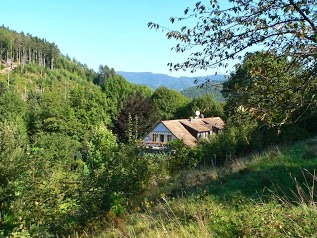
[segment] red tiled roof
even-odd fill
[[[212,127],[215,127],[219,129],[223,129],[225,123],[224,122],[220,117],[211,117],[210,118],[206,118],[184,119],[168,120],[162,121],[162,122],[175,137],[179,139],[182,139],[186,145],[190,146],[191,147],[196,145],[197,139],[185,128],[188,127],[194,130],[198,133],[202,132],[206,132],[212,130]]]
[[[210,131],[211,129],[211,128],[208,124],[204,123],[201,119],[188,119],[190,120],[184,119],[180,119],[179,121],[186,126],[189,127],[198,132],[203,132]]]
[[[162,121],[162,122],[175,137],[179,139],[182,139],[186,145],[191,146],[189,147],[195,146],[196,142],[197,141],[195,137],[193,137],[179,121],[180,120],[164,120],[166,121]]]
[[[211,117],[207,118],[201,118],[201,120],[202,120],[210,125],[219,129],[223,129],[225,124],[223,120],[219,117]]]

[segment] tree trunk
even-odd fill
[[[13,43],[11,39],[11,50],[10,55],[11,53],[10,57],[11,59],[10,58],[12,64],[13,56]]]
[[[36,53],[35,55],[35,50],[33,49],[32,53],[32,57],[33,63],[36,63],[36,58],[35,57]]]
[[[2,214],[0,209],[0,226],[2,223]],[[1,209],[1,205],[0,207]]]
[[[51,60],[51,70],[55,69],[54,68],[54,57],[52,57]]]
[[[29,46],[28,51],[29,49],[28,57],[28,61],[30,65],[32,63],[32,59],[31,55],[32,57],[31,53],[31,49]]]

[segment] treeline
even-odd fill
[[[24,65],[33,65],[40,66],[42,70],[49,69],[63,69],[75,74],[88,81],[95,82],[99,82],[98,77],[98,73],[91,69],[90,70],[86,64],[79,63],[75,58],[71,59],[68,55],[64,56],[61,53],[58,47],[54,42],[50,42],[43,38],[43,39],[36,36],[32,36],[30,33],[24,34],[23,32],[19,33],[4,26],[0,26],[0,69],[10,66],[11,67],[18,65],[21,69],[20,72],[23,73]]]
[[[1,62],[9,64],[15,62],[21,65],[29,64],[33,63],[45,67],[49,67],[54,70],[54,64],[59,56],[60,52],[56,44],[48,42],[44,39],[41,39],[37,37],[33,37],[31,34],[18,33],[7,28],[3,26],[0,29],[0,52]]]

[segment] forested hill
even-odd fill
[[[139,88],[139,86],[130,84],[121,76],[116,73],[113,68],[101,65],[97,72],[90,68],[85,64],[78,62],[75,58],[71,59],[68,55],[63,55],[56,44],[48,41],[44,38],[40,38],[24,32],[19,33],[6,27],[2,26],[0,29],[0,75],[1,81],[10,86],[15,88],[19,92],[25,94],[32,91],[42,91],[46,88],[61,87],[65,91],[72,89],[73,86],[79,84],[94,88],[93,83],[104,90],[107,79],[116,78],[124,81],[130,87]]]
[[[137,84],[142,84],[147,86],[153,89],[156,89],[162,86],[179,91],[195,86],[198,86],[196,82],[201,83],[207,80],[214,81],[224,81],[227,77],[224,75],[210,75],[198,77],[173,77],[168,75],[162,74],[156,74],[149,72],[128,72],[118,71],[117,73],[121,75],[126,78],[129,82]]]
[[[32,35],[23,33],[19,33],[6,27],[2,26],[0,29],[0,95],[6,95],[9,91],[22,99],[21,104],[34,104],[28,107],[33,108],[35,104],[43,110],[45,106],[53,110],[44,116],[48,118],[42,118],[46,124],[41,130],[46,130],[64,133],[74,136],[81,140],[85,134],[85,130],[101,124],[113,126],[128,97],[138,91],[142,92],[142,95],[147,97],[153,93],[151,89],[144,86],[137,85],[130,83],[107,66],[100,65],[97,72],[76,60],[62,54],[56,44]],[[66,119],[64,113],[72,115],[75,121],[69,120],[63,126],[61,123],[61,118]],[[76,124],[82,130],[74,130],[70,128]],[[5,119],[5,116],[1,115],[0,122]],[[4,108],[3,110],[9,111],[14,109]],[[58,112],[54,115],[54,106]],[[66,111],[60,109],[64,107]],[[70,125],[66,125],[69,121]]]
[[[155,172],[161,173],[161,166],[152,164],[153,160],[144,158],[135,142],[142,139],[162,119],[188,118],[199,109],[207,116],[223,116],[223,108],[208,96],[192,100],[188,99],[179,92],[163,87],[153,90],[146,86],[133,84],[108,67],[101,65],[96,73],[85,65],[67,56],[62,55],[57,45],[29,34],[19,33],[0,26],[0,210],[0,237],[67,237],[79,227],[83,230],[116,207],[115,199],[133,199],[144,194]]]
[[[195,98],[210,94],[214,95],[214,96],[216,100],[221,102],[225,101],[225,99],[221,91],[223,87],[223,81],[214,81],[209,84],[202,84],[185,89],[180,92],[185,96],[189,98]]]
[[[44,78],[44,71],[49,69],[54,70],[65,70],[74,75],[73,78],[80,78],[92,82],[99,83],[98,74],[93,70],[88,68],[87,64],[82,64],[74,59],[70,59],[70,57],[62,55],[57,45],[46,40],[29,34],[19,33],[3,26],[0,29],[0,68],[3,69],[9,67],[17,67],[20,73],[35,73],[38,69],[41,77]],[[66,77],[66,71],[62,72]]]

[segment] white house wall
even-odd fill
[[[171,135],[171,140],[173,140],[177,139],[166,126],[162,123],[160,123],[145,137],[145,141],[150,142],[160,142],[160,137],[161,135],[164,136],[164,140],[163,142],[167,143],[168,141],[168,135]],[[153,134],[156,134],[156,140],[154,141],[153,140]]]
[[[170,133],[170,132],[162,122],[156,126],[152,131],[153,132],[166,132]]]

